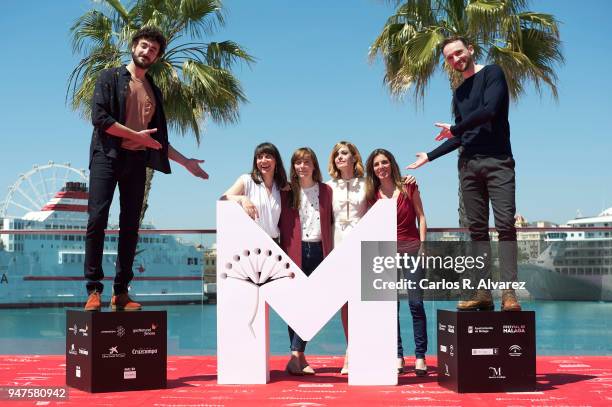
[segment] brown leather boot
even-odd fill
[[[521,311],[521,306],[515,294],[515,290],[502,290],[502,311]]]
[[[486,311],[490,311],[494,310],[494,304],[492,299],[491,290],[477,290],[475,294],[468,300],[459,301],[457,305],[457,310],[463,311],[482,310]]]
[[[100,311],[101,307],[101,297],[99,292],[95,291],[94,291],[89,294],[89,295],[86,303],[84,309],[86,311]]]
[[[142,309],[141,304],[135,302],[131,299],[127,293],[122,293],[124,294],[113,295],[111,301],[111,309],[114,311],[137,311]]]

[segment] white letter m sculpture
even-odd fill
[[[349,335],[348,352],[350,364],[349,385],[397,385],[396,354],[397,326],[397,310],[395,301],[361,301],[361,241],[394,241],[396,237],[396,203],[392,200],[377,203],[342,242],[331,252],[308,278],[260,227],[248,217],[240,207],[233,202],[217,202],[217,338],[218,384],[263,384],[269,381],[269,305],[305,340],[310,340],[347,301],[349,305]],[[304,298],[313,299],[305,305]],[[286,336],[287,348],[289,352],[289,340]]]

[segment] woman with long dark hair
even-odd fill
[[[249,216],[254,219],[271,238],[279,242],[280,231],[278,226],[281,212],[281,202],[280,191],[287,187],[287,177],[279,151],[273,144],[265,142],[258,145],[254,152],[251,172],[240,176],[221,198],[238,202]]]
[[[399,167],[392,153],[384,149],[376,149],[369,156],[366,163],[366,198],[369,204],[373,205],[378,199],[394,199],[397,203],[397,248],[399,253],[406,253],[411,256],[418,255],[422,242],[426,240],[426,220],[418,187],[414,184],[405,185],[402,181]],[[412,315],[416,357],[415,370],[417,376],[423,376],[427,374],[425,355],[427,348],[426,316],[421,291],[409,290],[409,306]],[[399,319],[399,300],[398,303],[398,336],[397,341],[398,373],[402,373],[404,368],[404,358]],[[400,269],[403,278],[417,280],[422,277],[422,270],[412,270]],[[411,277],[410,273],[414,273]]]

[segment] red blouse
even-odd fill
[[[418,250],[420,243],[420,236],[416,221],[416,213],[412,199],[412,195],[418,190],[418,185],[410,184],[406,186],[406,193],[400,193],[397,199],[397,242],[405,242],[406,244],[401,245],[406,251]],[[378,199],[384,199],[380,194],[380,189],[375,197]]]

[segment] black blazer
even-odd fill
[[[103,151],[109,158],[117,158],[121,143],[121,138],[106,133],[106,129],[116,122],[124,125],[126,121],[126,96],[129,90],[129,83],[131,76],[125,65],[120,67],[103,70],[97,79],[94,91],[91,116],[94,128],[90,148],[90,164],[95,150]],[[164,173],[171,173],[168,155],[168,138],[167,125],[163,105],[163,98],[159,89],[154,83],[151,77],[147,73],[146,77],[150,84],[156,100],[156,106],[154,114],[148,128],[157,128],[157,132],[150,135],[162,145],[161,150],[147,149],[147,166]]]

